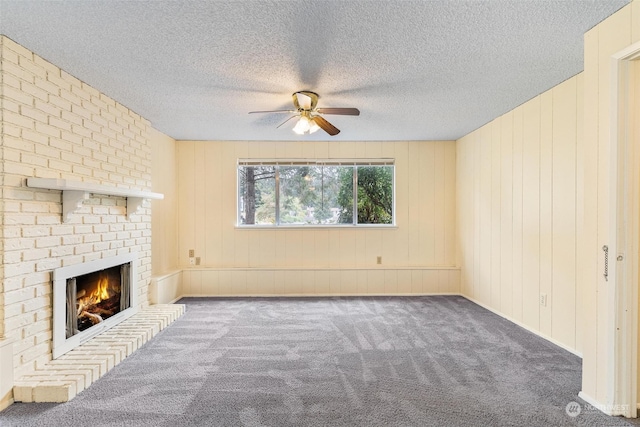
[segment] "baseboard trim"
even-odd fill
[[[599,410],[600,411],[607,415],[611,416],[613,415],[608,406],[600,403],[595,399],[588,395],[582,391],[578,392],[578,397],[585,401],[588,404],[592,407]]]
[[[369,293],[365,294],[359,293],[335,293],[301,294],[295,294],[236,294],[220,295],[186,294],[175,300],[176,302],[181,298],[194,298],[198,297],[215,298],[282,298],[293,297],[297,298],[334,297],[404,297],[427,296],[464,296],[458,293]]]
[[[468,296],[462,294],[462,296],[474,303],[509,321],[538,336],[567,351],[581,358],[583,358],[582,354],[576,350],[544,334],[539,331],[535,330],[528,326],[516,320],[511,317],[504,314],[487,305]]]

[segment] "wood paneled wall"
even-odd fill
[[[589,337],[584,339],[583,358],[582,397],[596,403],[609,404],[613,399],[610,386],[614,373],[612,369],[612,328],[610,322],[614,308],[610,283],[603,279],[604,263],[602,246],[610,243],[610,217],[616,213],[610,211],[611,132],[612,120],[611,108],[612,92],[612,56],[634,43],[640,41],[640,1],[634,0],[585,34],[584,103],[584,217],[582,227],[579,257],[580,282],[582,286],[582,301],[584,328]]]
[[[301,288],[303,294],[326,293],[329,271],[372,271],[371,282],[383,281],[366,289],[376,289],[365,293],[399,293],[401,288],[413,293],[410,282],[405,284],[405,275],[396,273],[398,269],[413,267],[422,274],[422,267],[434,268],[438,276],[438,267],[447,272],[446,286],[439,292],[458,292],[457,269],[450,281],[448,270],[456,266],[455,205],[456,183],[456,150],[454,141],[368,142],[308,142],[178,141],[177,145],[178,205],[178,266],[189,270],[188,251],[194,248],[196,257],[201,257],[201,268],[218,271],[218,276],[227,274],[225,269],[264,271],[288,269],[298,271],[314,270],[314,287]],[[254,229],[236,228],[237,186],[237,158],[285,159],[290,158],[326,159],[337,158],[394,158],[396,166],[396,228],[364,228]],[[237,292],[244,295],[253,282],[243,279]],[[185,294],[189,288],[189,274],[185,274]],[[376,256],[382,256],[382,265],[376,265]],[[393,270],[394,274],[385,274],[384,270]],[[422,287],[414,293],[425,292]],[[359,286],[352,288],[359,294]],[[345,289],[352,289],[345,283]]]
[[[577,229],[581,214],[579,159],[582,139],[582,76],[578,75],[533,99],[457,141],[457,200],[459,248],[462,293],[475,301],[577,353],[581,353],[581,339],[578,307],[581,296],[577,278]],[[546,295],[546,305],[541,305],[541,295]]]
[[[164,199],[151,201],[152,207],[152,275],[157,276],[177,269],[177,228],[176,177],[176,141],[152,128],[149,133],[152,147],[152,191],[164,194]]]

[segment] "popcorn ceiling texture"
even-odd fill
[[[359,107],[361,117],[327,116],[342,131],[337,140],[455,140],[583,70],[583,34],[630,0],[552,1],[497,0],[395,1],[258,1],[160,1],[92,2],[0,1],[1,32],[148,118],[155,128],[178,140],[296,140],[300,138],[290,131],[293,121],[279,129],[275,129],[288,115],[248,115],[247,111],[291,108],[291,92],[306,89],[320,93],[320,107]],[[322,131],[303,139],[326,140],[330,138]]]
[[[147,290],[151,272],[151,224],[150,211],[148,203],[129,221],[126,217],[126,202],[124,198],[93,195],[67,224],[61,221],[61,191],[26,188],[25,181],[28,177],[60,178],[144,190],[151,189],[151,148],[148,137],[149,123],[131,110],[7,38],[0,37],[1,74],[2,154],[2,250],[3,278],[0,293],[0,337],[13,339],[14,378],[40,367],[51,359],[52,271],[56,268],[124,253],[138,252],[139,306],[148,306]]]

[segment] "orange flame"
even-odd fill
[[[96,288],[92,294],[91,299],[97,303],[98,303],[109,298],[109,294],[108,290],[109,286],[108,279],[105,277],[100,277],[97,284]]]

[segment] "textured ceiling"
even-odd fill
[[[261,1],[60,1],[0,0],[0,32],[149,119],[155,128],[177,139],[216,140],[411,140],[456,139],[583,70],[583,33],[629,2],[625,0],[537,0],[325,1],[319,0]],[[275,129],[288,115],[248,115],[249,110],[291,109],[291,94],[298,90],[312,90],[320,94],[319,107],[358,107],[361,116],[325,116],[343,132],[332,138],[322,131],[302,138],[291,131],[294,121]]]

